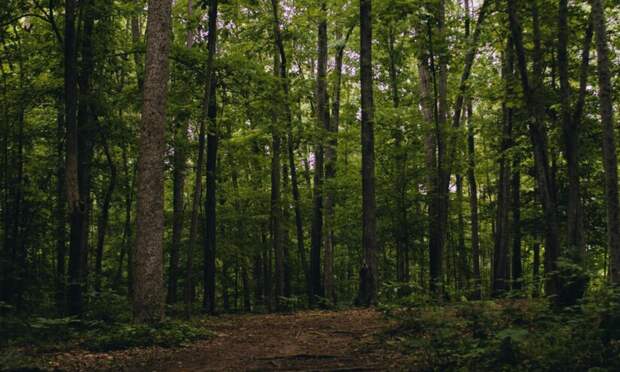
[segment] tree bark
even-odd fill
[[[216,119],[217,114],[216,91],[217,86],[215,73],[213,70],[213,60],[216,54],[217,32],[218,0],[210,0],[209,5],[209,29],[208,44],[209,52],[208,61],[209,87],[205,87],[210,91],[208,98],[205,102],[207,113],[207,147],[206,170],[206,197],[205,202],[206,224],[206,233],[204,259],[204,284],[203,310],[211,314],[215,314],[215,297],[216,249],[216,213],[217,155],[219,138],[218,127]]]
[[[162,320],[164,315],[163,252],[164,224],[163,208],[164,204],[163,196],[166,106],[168,79],[168,55],[170,47],[171,0],[149,0],[147,26],[146,66],[145,71],[142,118],[140,122],[138,144],[139,151],[137,187],[138,185],[137,202],[135,265],[135,277],[133,303],[134,317],[137,322],[157,322]]]
[[[67,193],[67,199],[70,217],[69,267],[68,269],[67,310],[70,315],[79,315],[82,311],[82,283],[81,260],[82,250],[81,234],[84,215],[84,207],[81,203],[78,176],[78,133],[77,110],[78,97],[77,84],[77,64],[75,19],[77,10],[76,0],[65,0],[64,65],[64,93],[66,137],[65,189]]]
[[[360,45],[361,113],[362,181],[362,224],[363,228],[362,235],[363,261],[360,273],[360,283],[357,303],[366,306],[376,305],[377,301],[377,286],[378,282],[377,261],[376,226],[375,177],[374,130],[373,76],[372,59],[372,25],[371,0],[360,0]]]

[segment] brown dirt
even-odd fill
[[[77,350],[57,354],[48,359],[46,369],[68,371],[249,371],[298,371],[302,370],[319,371],[402,370],[407,365],[405,357],[385,347],[385,341],[381,342],[379,335],[393,325],[376,310],[368,309],[354,309],[341,311],[306,311],[290,314],[246,315],[229,315],[209,317],[201,321],[208,330],[214,332],[214,337],[180,348],[168,349],[159,347],[139,348],[100,353]]]
[[[207,327],[216,332],[216,337],[171,353],[155,361],[145,363],[130,369],[137,371],[211,371],[231,370],[238,371],[287,370],[340,371],[367,370],[387,370],[398,369],[398,355],[383,350],[376,336],[390,325],[379,312],[372,310],[347,310],[345,311],[307,311],[289,315],[278,314],[262,315],[228,316],[214,318],[207,323]]]

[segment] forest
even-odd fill
[[[620,206],[617,145],[620,98],[620,0],[2,0],[0,8],[0,371],[27,370],[45,371],[316,370],[519,371],[620,371]]]

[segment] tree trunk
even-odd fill
[[[280,56],[279,72],[285,97],[285,109],[287,120],[287,152],[291,178],[291,188],[293,199],[295,214],[296,233],[297,241],[297,247],[300,258],[300,263],[304,273],[308,295],[310,296],[311,292],[310,276],[306,256],[301,210],[300,195],[298,184],[297,171],[294,156],[294,144],[292,132],[292,118],[289,88],[290,83],[288,78],[287,65],[287,60],[281,35],[279,18],[278,14],[279,10],[278,0],[272,0],[272,9],[274,17],[274,31],[276,46]]]
[[[142,117],[139,129],[138,149],[139,147],[138,170],[137,214],[136,223],[135,277],[133,303],[135,320],[139,322],[158,322],[164,317],[163,254],[164,222],[163,208],[164,204],[163,196],[166,106],[168,79],[168,56],[170,45],[171,0],[149,0],[147,27],[146,65],[145,72]]]
[[[534,258],[533,259],[533,289],[532,296],[536,298],[540,296],[540,272],[539,274],[540,266],[540,243],[535,243],[533,247]]]
[[[340,118],[340,102],[344,49],[354,27],[349,27],[342,43],[336,48],[334,73],[335,75],[331,120],[329,122],[329,135],[326,150],[325,178],[326,182],[326,192],[325,211],[326,215],[325,224],[326,231],[325,236],[324,275],[323,283],[325,295],[332,303],[336,303],[336,294],[334,280],[334,250],[335,246],[334,231],[335,218],[336,188],[335,182],[336,176],[337,152],[339,124]],[[340,38],[340,33],[337,33],[337,37]]]
[[[406,195],[407,183],[406,165],[407,159],[405,150],[402,143],[404,138],[403,128],[399,127],[393,130],[393,134],[395,142],[395,157],[394,166],[395,172],[394,193],[396,208],[394,223],[394,234],[397,253],[396,274],[397,281],[406,283],[409,279],[409,264],[408,260],[409,238]],[[394,109],[398,109],[400,105],[400,97],[398,84],[397,59],[395,47],[395,37],[393,27],[390,25],[388,36],[388,46],[389,70],[392,105]]]
[[[603,162],[605,173],[605,190],[607,217],[607,246],[610,259],[610,281],[614,284],[620,284],[620,210],[618,190],[617,161],[614,120],[609,50],[603,0],[592,0],[592,11],[594,32],[596,36],[597,66],[599,92],[598,96],[600,109],[601,122],[603,130]]]
[[[375,177],[374,130],[373,76],[372,59],[372,27],[371,0],[360,0],[360,41],[361,117],[362,177],[362,224],[363,228],[362,235],[363,261],[360,273],[360,283],[357,301],[360,305],[370,306],[377,304],[377,286],[378,282],[377,261],[376,226]]]
[[[67,216],[64,168],[64,147],[65,143],[64,138],[65,134],[64,117],[62,110],[62,102],[59,98],[59,107],[57,117],[57,149],[56,194],[56,305],[58,314],[62,316],[65,311],[66,300],[65,296],[66,276],[66,228]]]
[[[330,122],[328,106],[327,87],[327,22],[326,5],[325,1],[321,1],[318,28],[317,68],[316,99],[317,133],[314,156],[314,181],[313,204],[313,213],[311,231],[311,264],[310,271],[312,291],[310,301],[312,305],[316,305],[317,301],[317,297],[325,295],[322,287],[321,264],[321,248],[323,241],[323,202],[324,184],[323,180],[324,172],[324,148],[323,133],[329,130]]]
[[[207,113],[207,147],[206,170],[206,197],[205,202],[206,224],[206,233],[204,257],[204,284],[203,310],[211,314],[215,314],[215,297],[216,249],[216,215],[217,153],[219,137],[216,118],[217,114],[216,91],[217,87],[215,73],[213,69],[213,61],[216,52],[217,34],[217,12],[218,0],[210,0],[209,5],[209,26],[208,47],[209,51],[208,60],[208,69],[209,87],[205,87],[210,91],[205,102]]]
[[[95,271],[95,290],[100,293],[101,287],[102,264],[105,238],[107,230],[109,217],[109,211],[113,195],[116,185],[116,168],[107,142],[105,138],[102,139],[104,150],[110,173],[108,186],[103,199],[98,223],[97,232],[96,264]]]
[[[457,289],[462,290],[466,289],[469,276],[469,272],[467,264],[467,255],[465,241],[465,226],[463,206],[464,201],[463,178],[462,174],[457,174],[456,177],[457,201],[456,199],[457,207],[457,220],[458,218],[457,227],[457,250],[456,254],[458,259],[457,264],[458,268],[457,273]]]
[[[187,154],[186,150],[187,144],[187,130],[189,122],[189,117],[177,121],[174,135],[173,180],[173,209],[172,236],[170,256],[169,276],[167,298],[167,303],[177,303],[177,298],[179,257],[182,246],[182,239],[185,216],[184,202],[184,196],[186,169]],[[189,29],[187,33],[186,48],[191,49],[193,45],[193,30]],[[193,15],[193,5],[192,0],[189,0],[187,18],[191,19]]]
[[[513,212],[512,221],[512,238],[513,242],[512,257],[512,281],[513,289],[518,290],[522,288],[522,271],[521,238],[520,198],[520,178],[519,163],[518,159],[514,159],[513,164],[511,189],[512,187],[512,203],[511,207]]]
[[[274,110],[272,121],[272,148],[271,171],[271,187],[270,210],[270,230],[271,246],[275,256],[275,291],[276,307],[278,310],[282,309],[281,298],[283,296],[284,282],[284,264],[282,248],[282,237],[281,214],[282,214],[280,189],[281,183],[281,163],[280,159],[281,147],[281,139],[276,116]]]
[[[514,62],[512,40],[508,38],[502,75],[507,84],[504,101],[502,104],[503,115],[499,162],[499,171],[496,232],[495,237],[494,255],[493,276],[493,295],[498,296],[509,289],[508,281],[509,277],[507,270],[508,264],[508,255],[510,236],[509,216],[510,202],[510,160],[508,154],[511,145],[513,113],[512,109],[507,101],[513,96],[511,83],[512,85],[513,66]]]
[[[517,0],[508,0],[508,13],[511,31],[517,59],[517,66],[519,71],[525,104],[533,121],[529,125],[529,133],[533,147],[537,186],[543,206],[545,225],[545,262],[549,263],[545,266],[549,271],[546,287],[547,294],[551,295],[557,292],[558,283],[557,276],[553,274],[556,268],[557,255],[560,249],[559,230],[557,215],[557,207],[554,194],[548,160],[548,153],[546,139],[546,134],[543,121],[544,113],[540,98],[542,79],[542,71],[540,47],[540,40],[536,36],[538,27],[536,7],[533,5],[533,11],[535,30],[535,50],[534,67],[535,82],[534,87],[530,86],[528,75],[525,51],[523,44],[522,31],[517,13]]]
[[[81,251],[82,246],[81,239],[81,227],[84,217],[84,206],[81,206],[78,177],[78,134],[77,111],[77,61],[75,19],[77,8],[77,0],[65,0],[64,66],[64,93],[66,136],[65,186],[70,216],[69,269],[68,278],[67,309],[69,314],[76,315],[82,313],[82,294]]]
[[[579,169],[579,127],[572,120],[570,106],[571,93],[570,93],[568,47],[568,0],[559,0],[558,30],[558,46],[557,63],[559,72],[562,127],[565,150],[564,155],[567,163],[568,183],[567,222],[567,235],[568,255],[580,266],[583,262],[583,226],[581,212]]]
[[[123,268],[123,264],[126,253],[127,255],[127,284],[128,292],[130,299],[133,295],[133,251],[132,247],[133,245],[131,241],[132,235],[131,210],[132,210],[134,187],[134,181],[135,177],[129,168],[128,156],[126,146],[122,151],[124,176],[126,182],[124,186],[125,196],[125,201],[124,205],[125,209],[124,224],[122,238],[121,248],[115,282],[115,287],[119,287],[122,280]]]
[[[471,224],[471,240],[472,262],[473,286],[473,291],[472,295],[473,299],[481,299],[481,281],[480,264],[479,241],[478,203],[477,181],[476,180],[475,169],[476,165],[475,158],[475,138],[472,117],[472,108],[471,101],[468,101],[466,111],[468,124],[467,129],[468,163],[467,176],[469,187],[469,200]]]

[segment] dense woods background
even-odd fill
[[[302,308],[421,301],[455,302],[493,298],[548,298],[555,307],[571,306],[620,282],[620,207],[618,198],[617,121],[620,62],[620,3],[615,0],[374,0],[198,0],[64,0],[11,0],[0,3],[0,273],[0,315],[96,318],[108,310],[131,313],[139,323],[198,313],[285,311]]]

